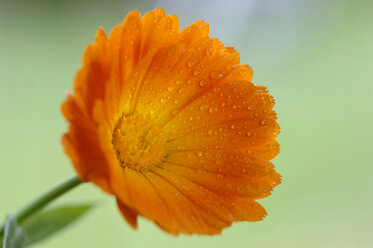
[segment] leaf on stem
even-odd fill
[[[27,239],[26,244],[29,245],[42,240],[50,236],[66,227],[70,224],[74,222],[78,219],[83,216],[84,213],[92,207],[92,205],[85,204],[87,205],[69,206],[61,207],[48,210],[42,212],[36,215],[23,223],[22,224],[23,228],[27,234]]]

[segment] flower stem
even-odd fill
[[[26,219],[42,209],[46,206],[51,202],[70,190],[81,184],[82,182],[77,176],[73,176],[52,188],[34,200],[14,214],[15,219],[16,219],[18,224],[22,223]],[[5,223],[0,226],[0,237],[4,235]]]

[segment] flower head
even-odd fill
[[[271,160],[279,153],[279,146],[275,139],[280,131],[273,109],[274,102],[265,87],[252,84],[252,69],[246,65],[241,65],[238,52],[233,47],[226,47],[215,38],[210,38],[208,25],[201,20],[179,32],[177,16],[166,16],[161,8],[147,13],[141,18],[138,11],[130,12],[123,23],[114,28],[109,36],[100,28],[93,43],[86,48],[83,59],[83,64],[75,79],[74,94],[69,94],[62,106],[62,113],[70,124],[69,130],[63,137],[63,144],[81,180],[93,182],[106,192],[115,196],[121,213],[133,227],[137,227],[137,215],[141,215],[153,221],[163,229],[173,234],[186,233],[215,234],[235,221],[259,221],[266,215],[266,210],[255,200],[268,196],[273,188],[280,183],[280,175],[275,171]]]

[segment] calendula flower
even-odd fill
[[[180,32],[177,16],[165,16],[164,10],[156,9],[141,17],[138,11],[130,12],[123,23],[114,28],[108,37],[100,27],[93,43],[86,48],[83,59],[83,64],[75,79],[74,94],[69,94],[62,106],[63,115],[70,124],[69,130],[63,137],[63,144],[81,180],[93,182],[106,192],[115,196],[122,215],[133,227],[137,227],[137,216],[141,215],[153,221],[163,229],[173,234],[184,233],[215,234],[236,221],[260,221],[266,214],[266,210],[255,200],[268,196],[273,188],[280,183],[280,175],[275,171],[271,160],[279,153],[279,146],[275,139],[280,131],[276,119],[276,113],[272,110],[274,102],[265,87],[251,83],[253,73],[249,66],[241,65],[238,52],[233,47],[226,47],[217,39],[209,37],[209,26],[202,21],[196,22]]]

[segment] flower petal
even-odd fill
[[[203,151],[211,149],[252,148],[256,146],[271,142],[277,137],[279,130],[276,113],[272,109],[274,103],[271,97],[262,86],[255,86],[249,82],[241,81],[235,81],[228,83],[224,83],[215,87],[202,97],[196,100],[181,112],[170,122],[164,127],[170,139],[169,148],[171,150],[198,149]]]
[[[102,28],[99,29],[96,35],[95,42],[87,47],[84,54],[83,59],[83,64],[81,69],[79,70],[75,79],[74,86],[75,98],[78,105],[81,109],[84,112],[88,115],[92,115],[93,104],[96,99],[103,99],[105,90],[105,84],[110,76],[109,71],[110,73],[110,51],[108,48],[108,44],[106,35]]]
[[[133,228],[137,229],[137,215],[138,215],[136,211],[128,206],[124,203],[117,199],[116,199],[118,207],[120,211],[123,216],[127,221]]]

